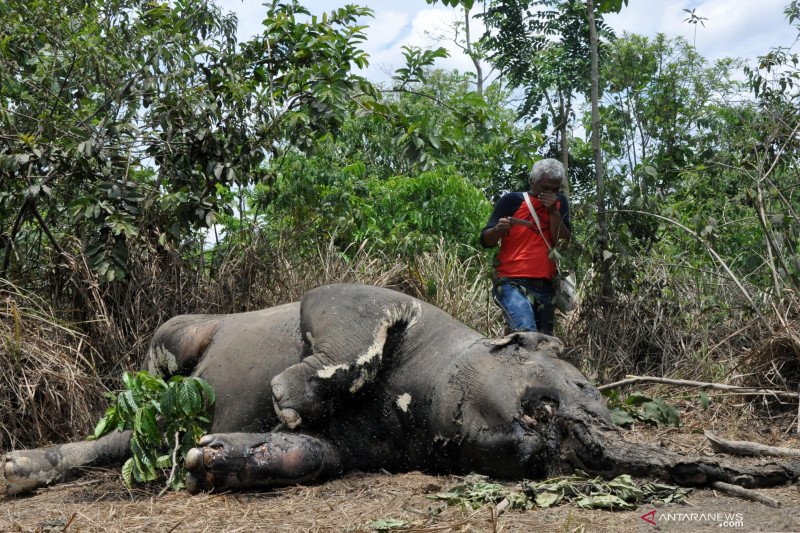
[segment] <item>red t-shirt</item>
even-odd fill
[[[533,229],[517,224],[512,226],[508,234],[501,239],[499,252],[496,258],[496,272],[498,277],[552,279],[556,272],[556,265],[550,260],[548,242],[552,246],[550,231],[550,215],[542,203],[531,195],[531,201],[538,216],[542,230],[547,239],[547,244],[537,227]],[[500,218],[512,216],[535,223],[522,193],[512,192],[505,195],[501,198],[482,233],[495,226]],[[558,207],[562,216],[562,221],[570,228],[567,202],[566,197],[559,193],[558,198]]]

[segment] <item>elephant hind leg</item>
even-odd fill
[[[275,432],[271,433],[233,433],[208,435],[202,438],[198,447],[191,450],[187,456],[186,465],[189,472],[186,481],[187,490],[192,493],[208,490],[241,490],[283,486],[327,479],[342,473],[342,468],[339,454],[329,442],[305,434]]]
[[[151,341],[147,357],[147,370],[152,374],[167,378],[177,374],[188,374],[192,371],[202,355],[211,343],[222,319],[219,315],[181,315],[171,319],[158,328]]]
[[[130,431],[120,432],[115,431],[97,440],[91,441],[84,441],[35,449],[14,451],[7,453],[4,459],[4,472],[7,484],[7,494],[12,495],[22,494],[43,486],[58,483],[79,477],[83,472],[83,467],[106,466],[122,463],[130,454],[129,444],[131,435]]]

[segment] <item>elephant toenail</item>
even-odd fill
[[[190,470],[194,470],[200,468],[202,465],[203,457],[203,453],[201,449],[197,448],[192,448],[187,454],[185,461],[186,467]]]
[[[280,413],[283,422],[289,429],[293,429],[299,426],[301,422],[301,418],[297,412],[293,409],[283,409]]]
[[[198,481],[197,477],[192,474],[193,473],[188,473],[185,478],[185,487],[187,491],[191,494],[196,494],[200,492],[202,487]],[[188,456],[187,459],[188,462]]]
[[[280,402],[284,398],[285,394],[285,389],[283,385],[279,384],[274,384],[272,387],[272,393],[273,397],[276,402]]]

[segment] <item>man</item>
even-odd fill
[[[554,309],[551,302],[554,293],[552,281],[556,272],[556,265],[550,258],[550,250],[560,243],[569,241],[571,234],[568,205],[566,197],[560,190],[565,178],[564,166],[556,159],[544,159],[534,163],[529,180],[529,198],[539,220],[537,225],[522,192],[510,192],[501,197],[480,237],[483,247],[493,247],[500,243],[500,249],[496,257],[493,293],[495,300],[503,310],[508,327],[512,331],[531,331],[552,334]]]

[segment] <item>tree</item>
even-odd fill
[[[503,105],[508,93],[495,84],[487,86],[482,99],[470,88],[470,75],[428,69],[421,80],[390,89],[381,105],[393,110],[391,115],[413,118],[413,124],[401,127],[375,112],[348,117],[337,134],[318,141],[313,152],[305,155],[292,147],[265,169],[275,187],[258,186],[251,205],[258,213],[260,223],[275,230],[291,227],[302,242],[316,243],[320,235],[336,234],[336,240],[342,247],[368,239],[391,254],[398,252],[411,256],[437,243],[441,236],[454,247],[458,244],[476,245],[478,232],[488,217],[488,202],[475,199],[495,196],[526,181],[532,155],[542,139],[532,127],[515,125],[515,114]]]
[[[318,19],[296,2],[268,4],[264,32],[236,51],[234,18],[224,18],[209,0],[182,0],[170,5],[141,0],[104,0],[88,5],[77,0],[57,3],[11,1],[0,8],[9,28],[0,51],[0,132],[0,179],[11,184],[0,196],[4,239],[3,274],[16,256],[24,267],[31,266],[31,254],[42,254],[42,234],[65,263],[72,262],[69,241],[75,235],[96,274],[107,283],[124,277],[131,243],[179,243],[212,224],[219,212],[231,212],[229,190],[244,187],[260,175],[258,166],[282,145],[293,144],[307,150],[314,140],[338,126],[354,104],[352,93],[376,94],[370,85],[350,71],[353,65],[365,66],[366,56],[357,46],[365,39],[357,19],[370,11],[352,6],[339,9]]]
[[[538,0],[527,2],[492,2],[483,17],[487,30],[480,44],[488,51],[488,59],[502,72],[510,86],[524,90],[525,99],[519,110],[519,117],[537,120],[540,131],[547,132],[552,128],[552,151],[569,169],[569,132],[574,115],[573,106],[575,98],[588,93],[589,71],[589,39],[585,5],[579,0]]]

